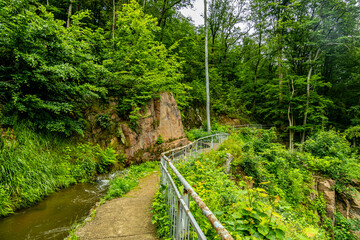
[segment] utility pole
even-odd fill
[[[204,15],[205,33],[205,68],[206,86],[206,106],[207,124],[207,131],[209,132],[211,131],[210,116],[210,101],[209,84],[209,80],[208,61],[208,35],[207,16],[207,0],[204,0]]]

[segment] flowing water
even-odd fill
[[[108,187],[108,179],[115,175],[99,177],[95,184],[81,183],[59,191],[46,198],[32,207],[21,210],[10,216],[0,219],[0,240],[30,240],[64,239],[68,234],[74,223],[84,220],[88,215],[90,210],[105,194]]]

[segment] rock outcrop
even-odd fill
[[[326,179],[320,178],[317,182],[317,190],[318,192],[323,194],[324,199],[326,202],[325,210],[326,212],[327,217],[331,218],[332,220],[334,217],[334,216],[336,208],[336,196],[334,188],[336,182],[334,180],[330,179]]]
[[[144,157],[141,153],[155,147],[155,150],[173,147],[177,147],[188,143],[183,127],[181,119],[181,114],[174,99],[173,94],[165,92],[165,93],[160,94],[160,99],[157,101],[153,100],[146,106],[146,111],[142,113],[143,117],[138,121],[138,133],[131,130],[126,124],[122,124],[122,129],[127,141],[128,146],[125,150],[127,155],[132,158],[137,157]],[[165,144],[161,144],[161,146],[157,146],[159,142],[160,137]],[[144,152],[147,156],[149,154]]]
[[[107,146],[111,144],[118,152],[125,152],[129,160],[142,161],[159,157],[159,153],[167,149],[181,146],[189,143],[184,132],[181,115],[176,102],[172,93],[165,92],[160,94],[159,99],[155,100],[151,100],[141,112],[142,117],[139,119],[136,131],[132,130],[129,126],[127,122],[122,121],[120,117],[117,113],[117,99],[111,99],[109,104],[97,109],[92,109],[88,119],[91,124],[89,134],[86,136],[90,142],[96,143],[102,146]],[[109,127],[105,128],[98,124],[98,115],[107,115],[110,121]]]

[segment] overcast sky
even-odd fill
[[[194,8],[192,9],[188,8],[184,8],[179,11],[186,17],[190,17],[194,22],[196,26],[203,25],[204,23],[203,13],[204,11],[204,1],[202,0],[195,0],[193,4]]]

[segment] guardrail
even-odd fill
[[[190,202],[192,198],[212,225],[220,237],[224,240],[234,240],[228,232],[222,225],[211,211],[196,193],[183,176],[179,172],[173,164],[179,161],[186,161],[186,157],[194,157],[201,153],[218,147],[224,140],[228,139],[229,134],[223,133],[213,135],[201,138],[188,145],[165,152],[161,154],[161,184],[165,186],[165,198],[168,205],[168,215],[170,219],[170,234],[173,239],[206,239],[206,238],[190,210]],[[173,179],[168,171],[172,171],[183,186],[183,191],[181,195],[175,184]]]

